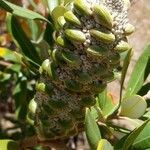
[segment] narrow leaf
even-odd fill
[[[115,108],[114,109],[114,113],[116,113],[120,107],[122,99],[122,95],[124,83],[128,68],[131,58],[132,53],[132,49],[131,48],[128,52],[128,53],[123,54],[125,55],[125,59],[124,57],[123,61],[124,59],[123,63],[123,67],[121,75],[120,88],[120,96],[119,101]]]
[[[10,33],[20,47],[24,55],[31,60],[37,63],[37,64],[41,64],[41,61],[39,56],[35,48],[26,35],[21,26],[15,17],[11,15],[8,15],[7,17],[7,21],[8,29]]]
[[[137,138],[136,139],[133,144],[133,147],[139,149],[145,149],[150,148],[150,131],[149,133],[150,129],[150,123],[148,123],[144,128]]]
[[[31,33],[31,37],[33,41],[37,41],[39,36],[39,28],[37,23],[33,20],[30,20],[29,18],[28,22]]]
[[[45,21],[49,23],[50,23],[46,18],[37,13],[27,9],[21,7],[13,4],[7,1],[3,0],[1,0],[0,3],[0,7],[9,12],[20,17],[23,17],[29,19],[37,19]]]
[[[125,58],[123,63],[123,67],[121,75],[121,83],[120,96],[120,101],[121,103],[122,95],[123,87],[125,79],[125,78],[129,64],[131,59],[132,49],[130,49],[127,54]]]
[[[139,58],[136,64],[129,80],[125,95],[124,97],[126,97],[130,95],[132,95],[138,92],[141,88],[144,82],[148,75],[150,70],[149,68],[150,68],[147,64],[149,63],[150,55],[150,43],[149,45],[145,47],[142,54]]]
[[[27,109],[29,101],[28,98],[30,99],[31,98],[27,96],[28,92],[27,87],[27,79],[23,78],[20,78],[22,79],[17,82],[19,82],[15,88],[13,92],[13,96],[15,100],[15,104],[16,108],[15,112],[18,119],[23,121],[24,120],[26,119],[26,116],[28,108]]]
[[[0,3],[0,8],[2,8],[9,12],[12,12],[14,10],[6,4],[3,0],[1,0]]]
[[[123,146],[122,150],[128,150],[138,136],[147,124],[148,124],[149,120],[148,120],[144,122],[140,127],[135,129],[135,131],[134,129],[132,133],[131,131],[131,133],[126,139]]]
[[[54,26],[51,24],[47,24],[46,27],[44,34],[44,37],[43,37],[46,42],[49,43],[50,47],[53,47],[54,43],[53,34],[54,30]],[[52,19],[50,15],[49,14],[48,19],[52,21]]]
[[[86,113],[85,121],[85,125],[86,135],[89,143],[91,147],[91,149],[96,150],[96,149],[98,145],[98,143],[101,138],[101,134],[97,124],[96,123],[91,113],[89,108],[87,108]]]

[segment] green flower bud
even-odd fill
[[[51,128],[51,132],[55,134],[56,136],[60,136],[66,133],[66,130],[64,129],[60,126],[59,128]]]
[[[78,75],[78,77],[77,77],[79,82],[83,84],[90,83],[92,80],[90,76],[87,72],[78,72],[77,76]]]
[[[63,61],[61,54],[61,51],[58,49],[54,49],[51,54],[51,56],[54,62],[58,63],[56,64],[61,64]]]
[[[102,46],[95,45],[93,46],[89,46],[86,51],[89,55],[93,56],[104,57],[108,54],[108,50],[106,48]]]
[[[84,110],[77,108],[78,109],[74,109],[71,111],[71,115],[76,119],[79,121],[81,120],[79,119],[83,120],[84,118]]]
[[[47,104],[44,103],[42,106],[43,109],[45,113],[49,116],[51,116],[56,115],[54,109],[51,108],[53,107],[51,107]],[[44,116],[43,115],[43,117],[44,117]]]
[[[110,64],[118,64],[120,61],[120,55],[117,53],[109,53],[108,58]]]
[[[107,65],[100,65],[98,66],[93,66],[95,67],[91,68],[91,71],[90,71],[93,77],[94,76],[101,77],[99,76],[106,74],[108,71]]]
[[[72,11],[69,11],[65,13],[64,16],[65,20],[71,24],[73,25],[80,26],[81,26],[81,23],[79,19],[74,15]]]
[[[127,23],[129,24],[127,24],[123,27],[124,33],[124,34],[128,36],[128,35],[132,34],[135,30],[135,27],[131,24]]]
[[[74,3],[74,8],[77,13],[81,15],[83,15],[90,16],[92,13],[91,9],[88,7],[88,3],[84,0],[75,0]]]
[[[36,87],[37,92],[38,91],[44,92],[45,90],[45,84],[43,83],[37,83],[35,89]]]
[[[50,67],[49,76],[50,76],[52,80],[57,80],[58,79],[58,75],[56,71],[57,66],[56,63],[52,62],[50,63]]]
[[[74,52],[65,51],[63,52],[62,53],[62,57],[64,61],[70,65],[72,65],[77,66],[81,64],[81,62],[80,58],[73,53]]]
[[[71,45],[65,37],[59,36],[58,36],[56,40],[56,42],[59,46],[64,47],[64,48],[71,47]]]
[[[52,114],[53,112],[50,108],[50,113],[48,111],[48,114],[47,114],[42,105],[41,113],[40,111],[38,114],[39,120],[43,121],[41,120],[47,120],[49,118],[49,114],[48,116],[49,113],[51,116],[51,114],[54,115]],[[47,108],[47,110],[48,110],[48,109]]]
[[[82,86],[78,83],[76,81],[70,80],[66,80],[65,83],[64,83],[66,88],[71,91],[76,92],[81,92]]]
[[[29,103],[29,108],[28,106],[29,110],[28,108],[29,112],[28,113],[28,118],[31,119],[31,121],[30,119],[31,123],[35,118],[35,115],[37,107],[37,104],[34,100],[33,98]],[[33,119],[33,120],[32,120],[32,119]]]
[[[58,121],[61,126],[66,129],[70,129],[74,126],[73,123],[73,122],[71,118],[60,118],[62,119],[58,119],[60,120]]]
[[[94,97],[92,96],[86,96],[82,98],[80,102],[82,103],[80,104],[86,107],[90,107],[94,105],[95,105],[96,101]]]
[[[115,79],[114,74],[115,73],[108,71],[110,72],[108,72],[104,75],[101,76],[101,79],[106,82],[110,82],[114,80]]]
[[[93,29],[91,30],[90,31],[91,35],[99,41],[106,43],[111,43],[115,41],[115,38],[114,34],[113,34],[110,32],[103,32]]]
[[[59,99],[50,99],[48,102],[49,105],[53,108],[58,108],[56,109],[63,108],[67,105],[67,102],[63,100]]]
[[[109,29],[112,29],[113,24],[113,20],[112,16],[109,11],[105,6],[101,5],[96,5],[94,6],[93,7],[94,15],[97,22],[103,26]]]
[[[79,30],[73,29],[66,29],[64,33],[65,33],[66,38],[72,42],[80,42],[81,43],[85,42],[86,38],[84,33]]]
[[[106,88],[106,84],[101,82],[95,82],[90,85],[91,89],[91,91],[96,94],[97,94],[101,92]]]
[[[120,53],[128,50],[132,48],[131,47],[128,43],[124,41],[120,41],[115,47],[114,50]]]

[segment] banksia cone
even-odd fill
[[[34,99],[37,105],[34,120],[35,118],[35,125],[40,139],[53,139],[64,138],[68,136],[73,135],[83,130],[84,117],[85,113],[85,108],[95,105],[95,95],[103,91],[108,83],[114,79],[114,70],[118,65],[120,61],[120,57],[119,53],[129,50],[131,48],[127,41],[126,36],[130,35],[134,31],[134,27],[128,23],[127,14],[127,4],[125,0],[75,0],[70,5],[70,10],[66,11],[63,16],[58,18],[59,30],[56,34],[56,45],[50,54],[50,58],[46,59],[42,64],[40,68],[41,77],[36,86],[37,91]]]

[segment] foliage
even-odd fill
[[[17,150],[19,146],[29,146],[30,148],[41,149],[43,148],[37,146],[51,146],[51,141],[46,145],[41,142],[37,143],[30,140],[36,133],[34,123],[32,119],[34,119],[35,107],[33,99],[35,92],[36,81],[40,78],[40,74],[39,69],[43,61],[48,58],[54,45],[56,39],[55,38],[56,31],[60,29],[57,20],[62,14],[66,12],[66,9],[73,0],[63,0],[65,1],[58,0],[56,1],[46,0],[42,2],[45,7],[47,12],[44,16],[36,12],[36,3],[32,0],[30,2],[31,10],[16,5],[4,0],[0,0],[0,8],[1,8],[8,12],[6,18],[7,29],[16,47],[15,49],[0,47],[0,95],[3,103],[6,103],[6,100],[9,94],[14,99],[15,107],[12,113],[15,113],[15,117],[5,116],[5,119],[10,121],[14,125],[13,129],[20,129],[11,134],[7,134],[9,130],[0,129],[0,146],[7,150],[15,149]],[[150,60],[150,43],[143,50],[143,52],[139,58],[131,74],[127,87],[125,87],[124,83],[126,76],[132,53],[132,49],[128,50],[128,52],[123,54],[125,59],[122,62],[123,66],[119,66],[122,70],[120,84],[120,99],[117,103],[113,96],[113,93],[108,93],[107,89],[96,95],[96,104],[90,108],[86,107],[85,122],[85,131],[91,149],[103,150],[121,149],[125,150],[130,149],[146,149],[150,147],[150,135],[149,131],[150,125],[149,119],[150,119],[150,108],[148,101],[143,97],[149,92],[149,83],[145,82],[150,72],[149,66]],[[26,142],[26,139],[32,142]]]

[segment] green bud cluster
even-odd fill
[[[114,70],[118,65],[120,61],[120,53],[128,50],[132,47],[128,44],[126,36],[130,35],[134,31],[134,27],[128,23],[127,12],[127,6],[124,0],[74,0],[70,5],[70,10],[64,13],[64,15],[58,18],[59,30],[56,34],[56,45],[50,54],[50,58],[45,60],[42,64],[40,68],[41,77],[36,86],[36,90],[35,101],[37,105],[35,120],[35,125],[40,139],[53,139],[64,138],[68,136],[73,135],[83,130],[84,117],[85,113],[85,108],[95,105],[95,95],[103,91],[108,83],[114,79]]]

